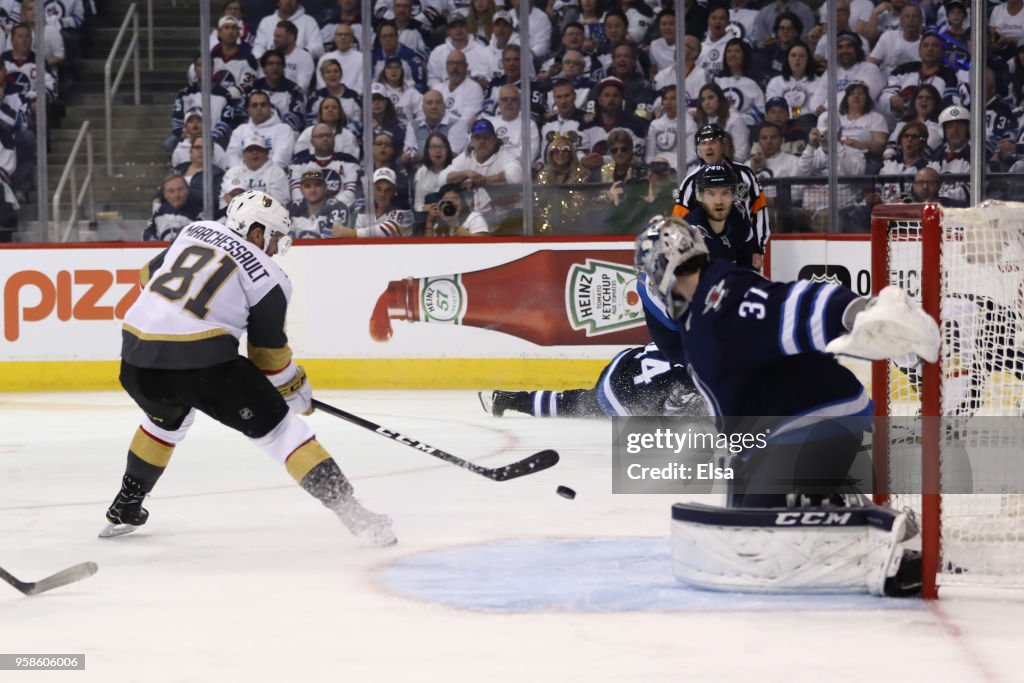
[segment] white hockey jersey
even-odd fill
[[[285,314],[292,289],[288,276],[261,250],[218,222],[199,221],[185,228],[174,242],[141,270],[142,292],[125,316],[122,334],[122,360],[138,367],[172,369],[204,368],[237,358],[239,338],[255,321],[249,336],[250,346],[275,350],[279,362],[287,355],[284,365],[291,360],[284,329]]]

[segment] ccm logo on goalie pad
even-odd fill
[[[411,446],[421,451],[429,454],[437,451],[437,449],[423,442],[406,437],[398,433],[392,432],[383,427],[379,427],[374,431],[399,442]]]
[[[851,521],[853,516],[850,512],[816,511],[806,512],[783,512],[777,513],[775,522],[776,526],[847,526]]]

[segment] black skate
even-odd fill
[[[502,417],[506,410],[516,410],[516,399],[519,394],[525,394],[529,392],[516,392],[496,390],[490,391],[478,392],[480,402],[484,410],[496,417]]]
[[[886,596],[895,597],[912,597],[920,594],[922,589],[922,556],[920,552],[915,550],[904,550],[900,565],[895,575],[885,580],[883,591]]]
[[[126,474],[122,483],[122,488],[106,513],[106,518],[109,523],[99,534],[99,538],[110,538],[130,533],[146,523],[149,515],[148,511],[141,506],[146,494],[140,484]]]

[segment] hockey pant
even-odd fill
[[[311,470],[331,457],[320,445],[308,425],[290,412],[280,393],[251,361],[240,356],[228,362],[208,368],[174,370],[141,368],[122,362],[120,376],[122,386],[144,412],[145,416],[133,439],[129,450],[126,474],[137,480],[145,492],[150,492],[168,464],[175,446],[184,439],[198,410],[248,437],[276,461],[284,464],[290,475],[300,483]]]

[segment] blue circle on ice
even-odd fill
[[[521,613],[541,611],[597,612],[777,610],[818,610],[920,608],[921,601],[880,598],[868,595],[763,595],[715,592],[692,589],[674,580],[669,538],[614,538],[610,539],[514,539],[428,551],[396,560],[380,570],[379,581],[389,590],[408,597],[458,608],[505,613]]]

